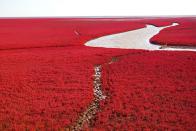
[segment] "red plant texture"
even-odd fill
[[[174,20],[180,24],[178,26],[170,27],[172,28],[167,28],[163,30],[157,35],[154,36],[151,40],[152,43],[166,45],[170,45],[179,46],[177,45],[186,46],[195,46],[196,44],[196,36],[195,38],[196,30],[196,18],[183,18],[179,19]]]
[[[94,99],[93,90],[93,85],[94,65],[102,65],[102,88],[106,98],[100,101],[99,109],[90,121],[82,125],[81,130],[132,130],[136,129],[141,130],[196,130],[195,122],[196,118],[196,61],[196,52],[190,52],[149,51],[126,49],[112,49],[88,47],[83,44],[89,40],[111,34],[142,28],[147,24],[152,24],[156,26],[164,26],[169,25],[174,22],[179,22],[178,26],[162,30],[159,34],[152,38],[151,42],[155,44],[164,44],[193,46],[196,44],[195,29],[196,18],[134,18],[79,18],[15,19],[0,19],[0,130],[70,130],[77,121],[85,110],[86,111]]]

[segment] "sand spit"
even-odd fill
[[[150,39],[155,35],[159,33],[162,30],[170,27],[180,25],[177,23],[173,23],[172,25],[160,27],[157,27],[153,25],[146,25],[146,27],[144,28],[138,29],[116,34],[104,36],[96,39],[91,40],[85,43],[86,46],[95,47],[113,48],[128,49],[134,49],[151,50],[157,50],[176,51],[196,51],[196,48],[186,48],[179,46],[171,46],[155,45],[151,43],[150,44]]]

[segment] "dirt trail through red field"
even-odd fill
[[[88,127],[89,129],[93,125],[95,120],[94,120],[96,116],[96,113],[100,111],[100,103],[101,101],[106,99],[108,97],[103,94],[105,94],[102,90],[102,79],[101,74],[102,66],[106,66],[111,64],[117,62],[124,57],[126,57],[130,55],[139,54],[137,53],[130,53],[126,54],[117,56],[113,56],[109,62],[104,63],[100,65],[96,65],[95,64],[94,71],[93,77],[94,75],[93,83],[94,87],[93,85],[94,98],[93,100],[84,112],[81,113],[81,114],[75,123],[69,127],[67,129],[71,130],[76,131],[82,130],[84,126]]]
[[[94,98],[93,100],[84,112],[81,114],[76,122],[72,127],[71,125],[71,130],[77,131],[82,129],[84,125],[85,124],[86,124],[90,125],[92,120],[95,116],[95,115],[99,109],[99,105],[100,101],[105,99],[106,97],[102,91],[101,73],[101,65],[97,65],[94,67],[94,71],[95,71],[93,76],[94,76],[93,82],[93,86]]]
[[[180,27],[187,23],[187,28],[192,26],[195,20],[188,18],[183,24],[181,19],[172,18],[152,19],[143,18],[139,19],[54,19],[21,19],[0,20],[0,105],[0,130],[61,130],[65,129],[82,130],[134,130],[132,129],[141,130],[192,130],[196,129],[195,125],[196,75],[196,64],[195,60],[196,56],[196,52],[184,52],[152,51],[117,49],[94,48],[84,46],[85,42],[102,36],[143,28],[147,24],[158,26],[162,26],[169,25],[174,22],[180,22],[179,28],[173,28],[176,40],[182,35],[188,41],[186,43],[170,44],[170,38],[166,43],[170,46],[188,46],[188,42],[193,44],[189,46],[195,46],[195,34],[193,33],[196,28],[189,28],[190,33],[186,33],[186,27],[182,33]],[[169,28],[164,36],[168,37]],[[164,48],[165,41],[162,43]],[[158,39],[158,44],[161,44]]]

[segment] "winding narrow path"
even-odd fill
[[[105,99],[106,97],[102,91],[101,73],[101,65],[96,65],[94,68],[94,74],[93,85],[94,99],[90,104],[86,110],[82,113],[78,119],[71,128],[71,130],[77,131],[82,129],[85,124],[87,123],[89,126],[91,121],[95,116],[95,115],[98,111],[99,109],[99,105],[100,101]]]
[[[93,90],[94,98],[90,104],[89,105],[84,112],[82,112],[78,119],[73,123],[69,129],[69,130],[76,131],[82,130],[85,124],[88,126],[90,126],[92,124],[94,117],[95,119],[96,114],[100,109],[100,101],[105,100],[108,98],[102,90],[102,77],[101,73],[102,69],[102,66],[112,64],[116,62],[117,62],[124,57],[131,55],[135,55],[139,53],[129,53],[127,54],[117,56],[113,56],[110,61],[108,61],[102,64],[96,65],[94,66],[93,83]]]

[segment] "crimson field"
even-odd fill
[[[38,18],[27,19],[0,19],[0,130],[107,130],[196,130],[196,57],[196,52],[192,51],[157,51],[126,49],[119,49],[92,47],[88,47],[83,44],[88,41],[103,36],[143,28],[148,24],[159,26],[167,26],[174,22],[180,23],[178,26],[165,29],[150,39],[152,44],[183,46],[194,48],[196,44],[196,18]],[[101,69],[101,90],[106,97],[102,99],[95,98],[94,89],[96,80],[94,69],[98,64]]]

